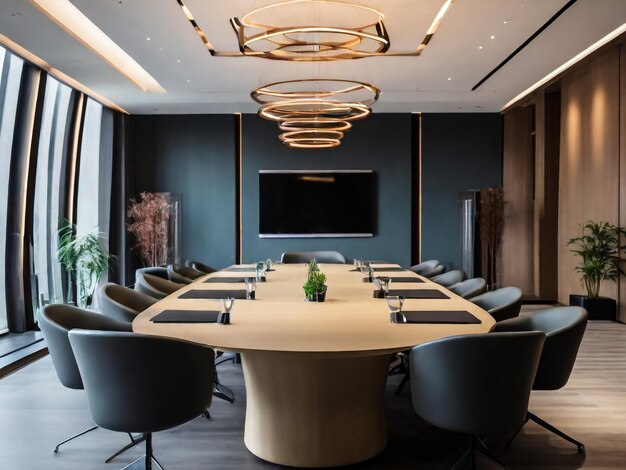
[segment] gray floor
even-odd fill
[[[568,387],[560,392],[533,394],[531,409],[587,444],[587,456],[579,456],[573,447],[531,423],[526,426],[510,450],[498,449],[497,454],[513,468],[543,469],[596,468],[608,469],[626,468],[626,374],[626,325],[594,322],[588,329],[576,369]],[[133,449],[109,464],[104,464],[104,458],[128,442],[125,435],[104,430],[97,430],[68,444],[56,456],[51,452],[56,442],[91,425],[86,406],[84,392],[68,390],[60,386],[48,356],[0,381],[0,469],[39,470],[68,469],[118,469],[142,454],[142,448]],[[219,367],[221,382],[232,386],[238,400],[232,405],[216,399],[211,409],[213,418],[209,421],[200,417],[181,427],[154,435],[155,453],[166,469],[272,469],[281,467],[261,461],[246,450],[242,440],[245,409],[245,390],[240,366],[226,364]],[[418,419],[412,411],[408,387],[399,398],[393,392],[400,377],[395,375],[388,380],[386,399],[389,429],[389,443],[386,451],[371,461],[349,468],[368,469],[448,469],[463,449],[466,438],[430,427]]]

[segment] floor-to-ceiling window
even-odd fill
[[[14,127],[21,79],[23,63],[21,59],[8,53],[0,47],[0,257],[4,259],[6,249],[7,213],[8,192]],[[2,262],[0,272],[0,333],[6,332],[8,328],[6,303],[4,262]]]
[[[48,302],[57,303],[63,301],[62,269],[58,261],[57,254],[58,237],[57,232],[63,216],[63,211],[60,190],[66,149],[68,144],[66,140],[66,130],[70,116],[70,101],[72,90],[48,75],[46,86],[44,106],[42,114],[38,153],[33,216],[33,238],[34,258],[33,262],[36,278],[40,305]]]

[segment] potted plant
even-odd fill
[[[306,296],[306,300],[320,302],[324,302],[327,290],[326,279],[326,275],[320,272],[319,268],[315,259],[308,263],[308,271],[307,280],[303,286],[304,291]]]
[[[79,236],[75,225],[66,221],[59,230],[59,239],[58,258],[68,274],[68,286],[67,303],[73,303],[73,276],[78,285],[79,291],[80,306],[90,307],[93,301],[96,288],[101,277],[108,272],[109,262],[112,257],[101,245],[101,233],[94,231]]]
[[[620,271],[618,264],[620,254],[626,247],[620,244],[620,236],[626,234],[625,230],[621,227],[612,225],[606,222],[598,222],[588,221],[582,228],[582,235],[568,240],[567,245],[575,247],[569,250],[579,257],[580,261],[575,270],[581,275],[581,282],[587,291],[587,295],[570,295],[570,305],[580,306],[586,309],[590,319],[599,320],[616,320],[616,303],[615,299],[599,296],[601,281],[617,281]]]

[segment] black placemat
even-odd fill
[[[380,267],[382,268],[373,267],[374,272],[403,272],[407,271],[407,269],[400,267]]]
[[[218,311],[205,311],[183,310],[165,310],[152,318],[151,321],[155,323],[216,323],[220,312]]]
[[[469,312],[465,311],[403,311],[398,315],[391,314],[392,323],[411,323],[434,324],[479,324],[482,322]]]
[[[224,270],[222,271],[233,272],[249,272],[256,273],[256,268],[254,267],[232,267]]]
[[[182,294],[177,298],[182,299],[221,299],[225,298],[230,297],[237,299],[246,299],[246,290],[212,290],[194,289],[186,292]]]
[[[390,289],[388,296],[401,296],[405,298],[412,299],[449,299],[450,297],[440,291],[436,289],[394,289]]]
[[[382,276],[378,276],[376,277],[390,279],[391,282],[400,283],[424,283],[424,281],[417,277],[402,277]],[[366,282],[373,282],[369,279],[364,277],[363,281]]]
[[[245,281],[245,277],[211,277],[202,282],[207,283],[244,283]]]

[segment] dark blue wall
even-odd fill
[[[411,206],[411,114],[375,114],[364,120],[355,122],[353,128],[345,135],[342,145],[335,149],[308,150],[287,148],[277,139],[278,131],[276,124],[262,119],[254,115],[243,115],[243,257],[246,262],[268,258],[279,258],[283,251],[306,250],[339,250],[349,261],[356,257],[382,259],[407,265],[410,261]],[[259,239],[259,213],[258,194],[259,170],[273,170],[277,169],[313,170],[322,169],[366,169],[375,171],[378,191],[377,205],[377,228],[375,236],[370,238],[298,239]]]
[[[411,218],[412,118],[407,114],[376,114],[355,123],[339,148],[326,150],[304,150],[288,149],[279,142],[277,126],[254,115],[243,115],[242,207],[243,211],[243,260],[247,262],[270,257],[277,258],[286,250],[338,249],[349,261],[354,257],[369,257],[409,265],[411,257]],[[167,191],[182,194],[183,257],[200,259],[219,267],[234,263],[236,250],[236,166],[234,117],[230,115],[172,115],[166,116],[131,116],[129,135],[129,177],[131,193],[142,191]],[[459,263],[459,216],[458,195],[460,191],[501,185],[502,119],[499,114],[423,114],[422,122],[422,259],[436,258],[452,267]],[[371,169],[377,174],[377,230],[374,238],[330,239],[259,239],[258,234],[258,172],[262,169]]]
[[[502,182],[502,115],[494,113],[444,113],[440,114],[422,114],[422,259],[437,259],[449,267],[458,267],[460,260],[460,241],[459,192],[472,189],[501,186]]]
[[[180,193],[182,198],[182,258],[200,259],[211,266],[222,267],[235,263],[236,235],[235,135],[233,115],[198,115],[142,116],[131,116],[129,157],[130,177],[133,181],[131,192],[137,195],[141,191]]]

